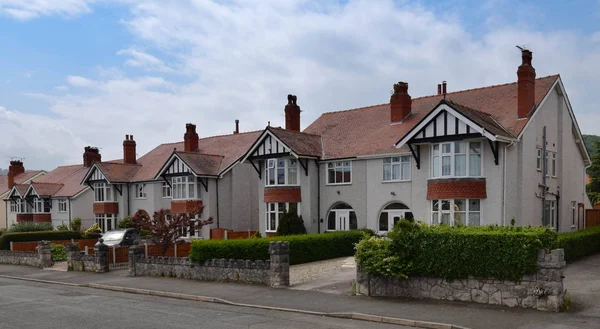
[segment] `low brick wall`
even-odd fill
[[[32,252],[16,251],[0,250],[0,264],[21,265],[25,265],[39,267],[51,267],[53,263],[51,256],[50,241],[40,241],[38,243],[37,250]]]
[[[557,249],[547,253],[541,250],[538,256],[538,273],[524,276],[520,281],[515,282],[490,278],[472,278],[448,281],[440,278],[410,277],[405,280],[400,278],[371,275],[357,267],[357,288],[359,293],[371,296],[400,297],[425,298],[443,300],[471,302],[511,307],[532,308],[540,310],[558,312],[562,306],[565,290],[563,284],[563,274],[566,264],[564,260],[564,249]]]
[[[191,262],[188,258],[160,257],[145,257],[143,247],[131,247],[129,257],[129,272],[131,276],[158,276],[183,278],[192,280],[238,282],[268,285],[276,287],[289,285],[289,242],[271,242],[269,248],[270,260],[260,261],[215,259],[206,261],[201,264]]]

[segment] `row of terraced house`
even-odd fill
[[[76,217],[83,218],[85,227],[97,222],[105,231],[115,227],[117,220],[143,210],[149,213],[164,208],[176,213],[187,212],[200,205],[205,206],[201,218],[213,217],[213,225],[189,232],[190,236],[209,238],[211,229],[218,228],[239,231],[258,231],[267,235],[274,234],[283,211],[296,211],[304,220],[308,232],[317,233],[366,227],[382,233],[389,231],[400,218],[414,219],[434,224],[463,225],[548,225],[559,231],[577,230],[585,225],[585,208],[592,208],[585,192],[585,170],[591,163],[560,75],[537,78],[530,51],[523,50],[516,82],[448,93],[446,83],[439,84],[435,95],[411,98],[406,82],[396,83],[388,103],[361,108],[324,113],[301,132],[300,111],[296,96],[289,95],[285,109],[285,128],[268,126],[262,131],[240,132],[237,123],[234,134],[200,138],[194,124],[186,124],[183,142],[160,145],[141,157],[136,158],[136,140],[128,134],[123,142],[123,160],[103,161],[97,148],[85,147],[82,164],[59,167],[52,171],[25,171],[22,161],[11,161],[8,175],[0,178],[0,196],[5,202],[0,225],[6,226],[23,221],[66,223]]]

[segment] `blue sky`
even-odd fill
[[[25,157],[28,167],[51,169],[57,165],[80,162],[84,145],[99,146],[105,159],[121,158],[121,142],[125,134],[133,134],[138,142],[138,153],[142,155],[160,143],[181,140],[185,122],[197,122],[201,136],[230,133],[235,119],[240,119],[243,131],[262,129],[269,120],[277,125],[283,123],[283,108],[287,93],[297,94],[303,110],[302,126],[306,126],[324,112],[387,102],[393,81],[408,80],[412,97],[432,94],[438,81],[448,80],[450,91],[515,81],[519,56],[514,44],[527,45],[534,51],[534,63],[539,77],[560,72],[583,132],[600,135],[600,116],[594,101],[600,78],[600,1],[477,1],[465,0],[443,1],[319,1],[301,0],[279,1],[213,1],[54,0],[0,0],[0,126],[7,136],[0,145],[1,161],[8,162],[7,156]]]

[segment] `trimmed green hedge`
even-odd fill
[[[558,235],[558,244],[559,248],[564,248],[565,252],[565,260],[568,261],[575,260],[583,257],[589,255],[600,252],[600,226],[597,226],[574,232],[562,233]]]
[[[56,262],[61,261],[65,261],[67,260],[66,251],[66,247],[62,245],[52,244],[51,245],[51,252],[52,260]]]
[[[193,242],[190,253],[190,259],[196,262],[200,262],[211,259],[221,259],[268,260],[270,256],[268,255],[269,242],[274,241],[288,241],[290,249],[290,263],[293,265],[328,259],[354,255],[354,246],[364,235],[366,231],[358,230],[352,231],[336,232],[321,234],[310,234],[286,236],[269,238],[257,238],[233,240],[201,240]]]
[[[80,232],[68,231],[41,231],[37,232],[27,232],[9,233],[5,233],[0,236],[0,249],[5,250],[10,250],[10,242],[26,242],[46,240],[48,241],[61,240],[81,239],[82,236]]]
[[[457,279],[470,277],[493,277],[499,279],[518,280],[525,274],[534,273],[537,267],[537,253],[542,248],[553,249],[556,245],[557,233],[547,228],[501,227],[497,226],[471,227],[432,226],[402,222],[388,236],[391,240],[389,252],[377,252],[371,249],[386,245],[363,241],[357,247],[357,263],[369,272],[382,275],[402,277],[411,276],[441,277],[448,279]],[[372,259],[377,256],[381,259]]]

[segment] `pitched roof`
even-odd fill
[[[61,189],[64,185],[65,184],[57,183],[49,183],[33,182],[29,185],[34,189],[38,196],[43,197],[48,197],[52,196]]]
[[[24,196],[29,186],[29,184],[16,184],[12,187],[18,192],[20,197]]]
[[[45,171],[42,170],[37,170],[33,171],[28,171],[19,175],[15,176],[15,184],[20,184],[29,180],[41,173]],[[9,191],[8,186],[8,176],[6,175],[0,175],[0,195],[1,195]]]
[[[322,153],[321,136],[304,132],[300,132],[273,127],[267,127],[267,130],[271,131],[275,136],[292,149],[293,152],[300,156],[322,157]]]
[[[443,99],[442,95],[413,98],[411,114],[400,124],[390,124],[390,104],[383,104],[350,110],[324,113],[319,118],[306,128],[303,132],[322,136],[324,159],[344,158],[382,154],[389,154],[407,152],[406,148],[397,149],[393,145],[407,133]],[[506,84],[454,92],[446,94],[446,100],[455,104],[460,104],[461,108],[475,115],[481,123],[492,126],[491,121],[495,121],[502,129],[517,137],[530,118],[518,119],[517,102],[517,82]],[[558,74],[536,79],[535,88],[535,102],[538,106],[559,77]]]
[[[34,182],[39,183],[62,184],[62,187],[55,192],[52,196],[55,197],[71,197],[76,195],[89,187],[80,184],[81,180],[89,168],[79,165],[68,165],[66,166],[60,166],[41,177]]]
[[[199,154],[200,153],[178,151],[174,153],[181,158],[190,168],[196,175],[216,176],[219,174],[222,161],[224,157],[219,155]]]
[[[497,136],[502,136],[512,138],[516,137],[503,127],[496,121],[492,115],[473,109],[467,107],[457,103],[450,101],[444,101],[449,105],[456,110],[484,128],[488,131]]]
[[[123,183],[130,182],[142,166],[138,164],[128,164],[120,163],[116,161],[110,161],[108,162],[96,163],[102,172],[111,183]]]

